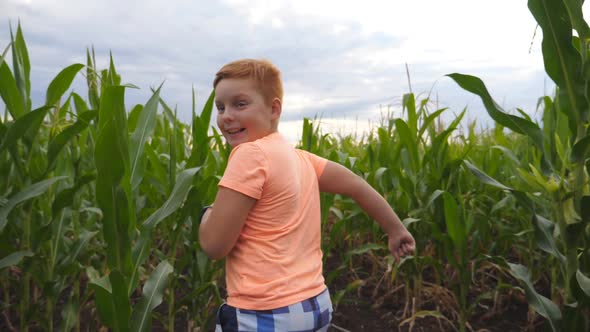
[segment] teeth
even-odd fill
[[[241,131],[241,129],[237,129],[233,130],[228,130],[226,131],[230,134],[234,134],[237,133]]]

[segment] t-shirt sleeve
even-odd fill
[[[304,150],[297,150],[301,153],[309,160],[313,167],[318,179],[320,178],[327,164],[328,160],[324,158],[311,153]]]
[[[230,154],[227,167],[222,178],[219,183],[219,186],[231,189],[258,200],[261,198],[264,184],[266,180],[268,166],[268,162],[260,148],[254,144],[244,143],[234,148]]]

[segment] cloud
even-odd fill
[[[243,57],[267,58],[281,68],[285,84],[284,121],[299,121],[304,117],[346,118],[379,121],[380,107],[401,110],[401,96],[409,91],[405,66],[408,62],[412,91],[423,96],[432,91],[431,99],[458,112],[467,104],[474,118],[485,118],[485,112],[478,98],[463,91],[444,75],[453,72],[478,75],[485,81],[492,94],[509,109],[519,106],[529,110],[542,91],[543,77],[539,36],[528,53],[534,26],[523,5],[512,11],[512,0],[477,6],[468,1],[394,2],[386,4],[370,0],[356,3],[337,1],[272,1],[236,0],[200,2],[180,0],[169,3],[152,0],[140,1],[0,0],[0,9],[6,21],[21,21],[31,57],[33,101],[37,106],[44,101],[44,90],[59,70],[75,62],[86,63],[86,48],[94,46],[99,68],[107,68],[110,51],[123,81],[137,84],[141,90],[129,90],[126,100],[129,105],[147,102],[151,88],[165,81],[162,96],[170,106],[178,105],[179,118],[188,123],[191,112],[191,92],[193,85],[197,93],[197,111],[202,107],[212,88],[212,79],[216,71],[227,62]],[[80,75],[72,88],[85,96],[84,78]],[[10,39],[8,29],[0,29],[0,48]],[[496,14],[503,15],[503,23],[488,29]],[[470,14],[460,15],[458,9],[467,10]],[[519,38],[511,40],[510,32]]]

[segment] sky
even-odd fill
[[[4,50],[10,39],[9,27],[20,21],[30,55],[33,106],[40,106],[44,101],[46,88],[59,71],[74,63],[85,63],[86,48],[94,47],[99,68],[107,68],[110,51],[124,83],[132,83],[141,88],[127,90],[126,104],[146,103],[150,96],[150,88],[164,83],[161,95],[168,104],[177,107],[180,120],[190,122],[193,86],[197,94],[197,110],[201,109],[211,91],[214,74],[226,63],[241,58],[265,58],[276,64],[282,72],[285,93],[280,131],[294,142],[300,137],[303,117],[320,118],[323,133],[360,133],[378,123],[389,110],[394,116],[401,116],[402,95],[411,91],[421,98],[429,98],[431,110],[447,107],[443,119],[449,122],[466,107],[468,111],[463,122],[476,121],[482,129],[493,123],[479,98],[463,90],[445,75],[456,72],[478,76],[484,81],[493,98],[507,111],[514,113],[517,107],[534,116],[538,97],[553,94],[554,85],[544,72],[541,48],[542,35],[527,7],[525,0],[415,0],[411,1],[281,0],[141,0],[87,0],[0,0],[0,49]],[[79,75],[71,88],[78,93],[86,94],[84,77]]]

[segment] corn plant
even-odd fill
[[[538,246],[554,257],[561,267],[560,272],[566,304],[563,308],[564,317],[553,304],[528,287],[527,295],[531,303],[537,303],[535,310],[548,319],[553,330],[588,330],[588,318],[585,314],[590,279],[588,278],[587,257],[588,242],[584,234],[589,222],[586,206],[590,202],[587,167],[589,139],[587,135],[589,104],[587,85],[588,80],[583,71],[588,61],[587,40],[590,32],[582,14],[582,1],[557,1],[529,0],[528,6],[543,32],[542,50],[546,72],[557,85],[555,102],[546,97],[542,100],[545,105],[543,119],[545,126],[543,130],[523,112],[521,117],[506,113],[494,101],[481,80],[472,76],[457,74],[448,75],[463,88],[480,96],[490,116],[500,124],[528,137],[537,150],[537,158],[526,167],[519,169],[519,174],[528,185],[539,190],[552,210],[548,219],[538,214],[546,211],[528,203],[531,199],[527,192],[514,190],[518,194],[523,205],[528,206],[539,234]],[[511,270],[524,282],[529,271],[519,265]],[[559,236],[554,240],[554,228],[558,229]],[[573,29],[579,34],[576,38],[572,34]]]

